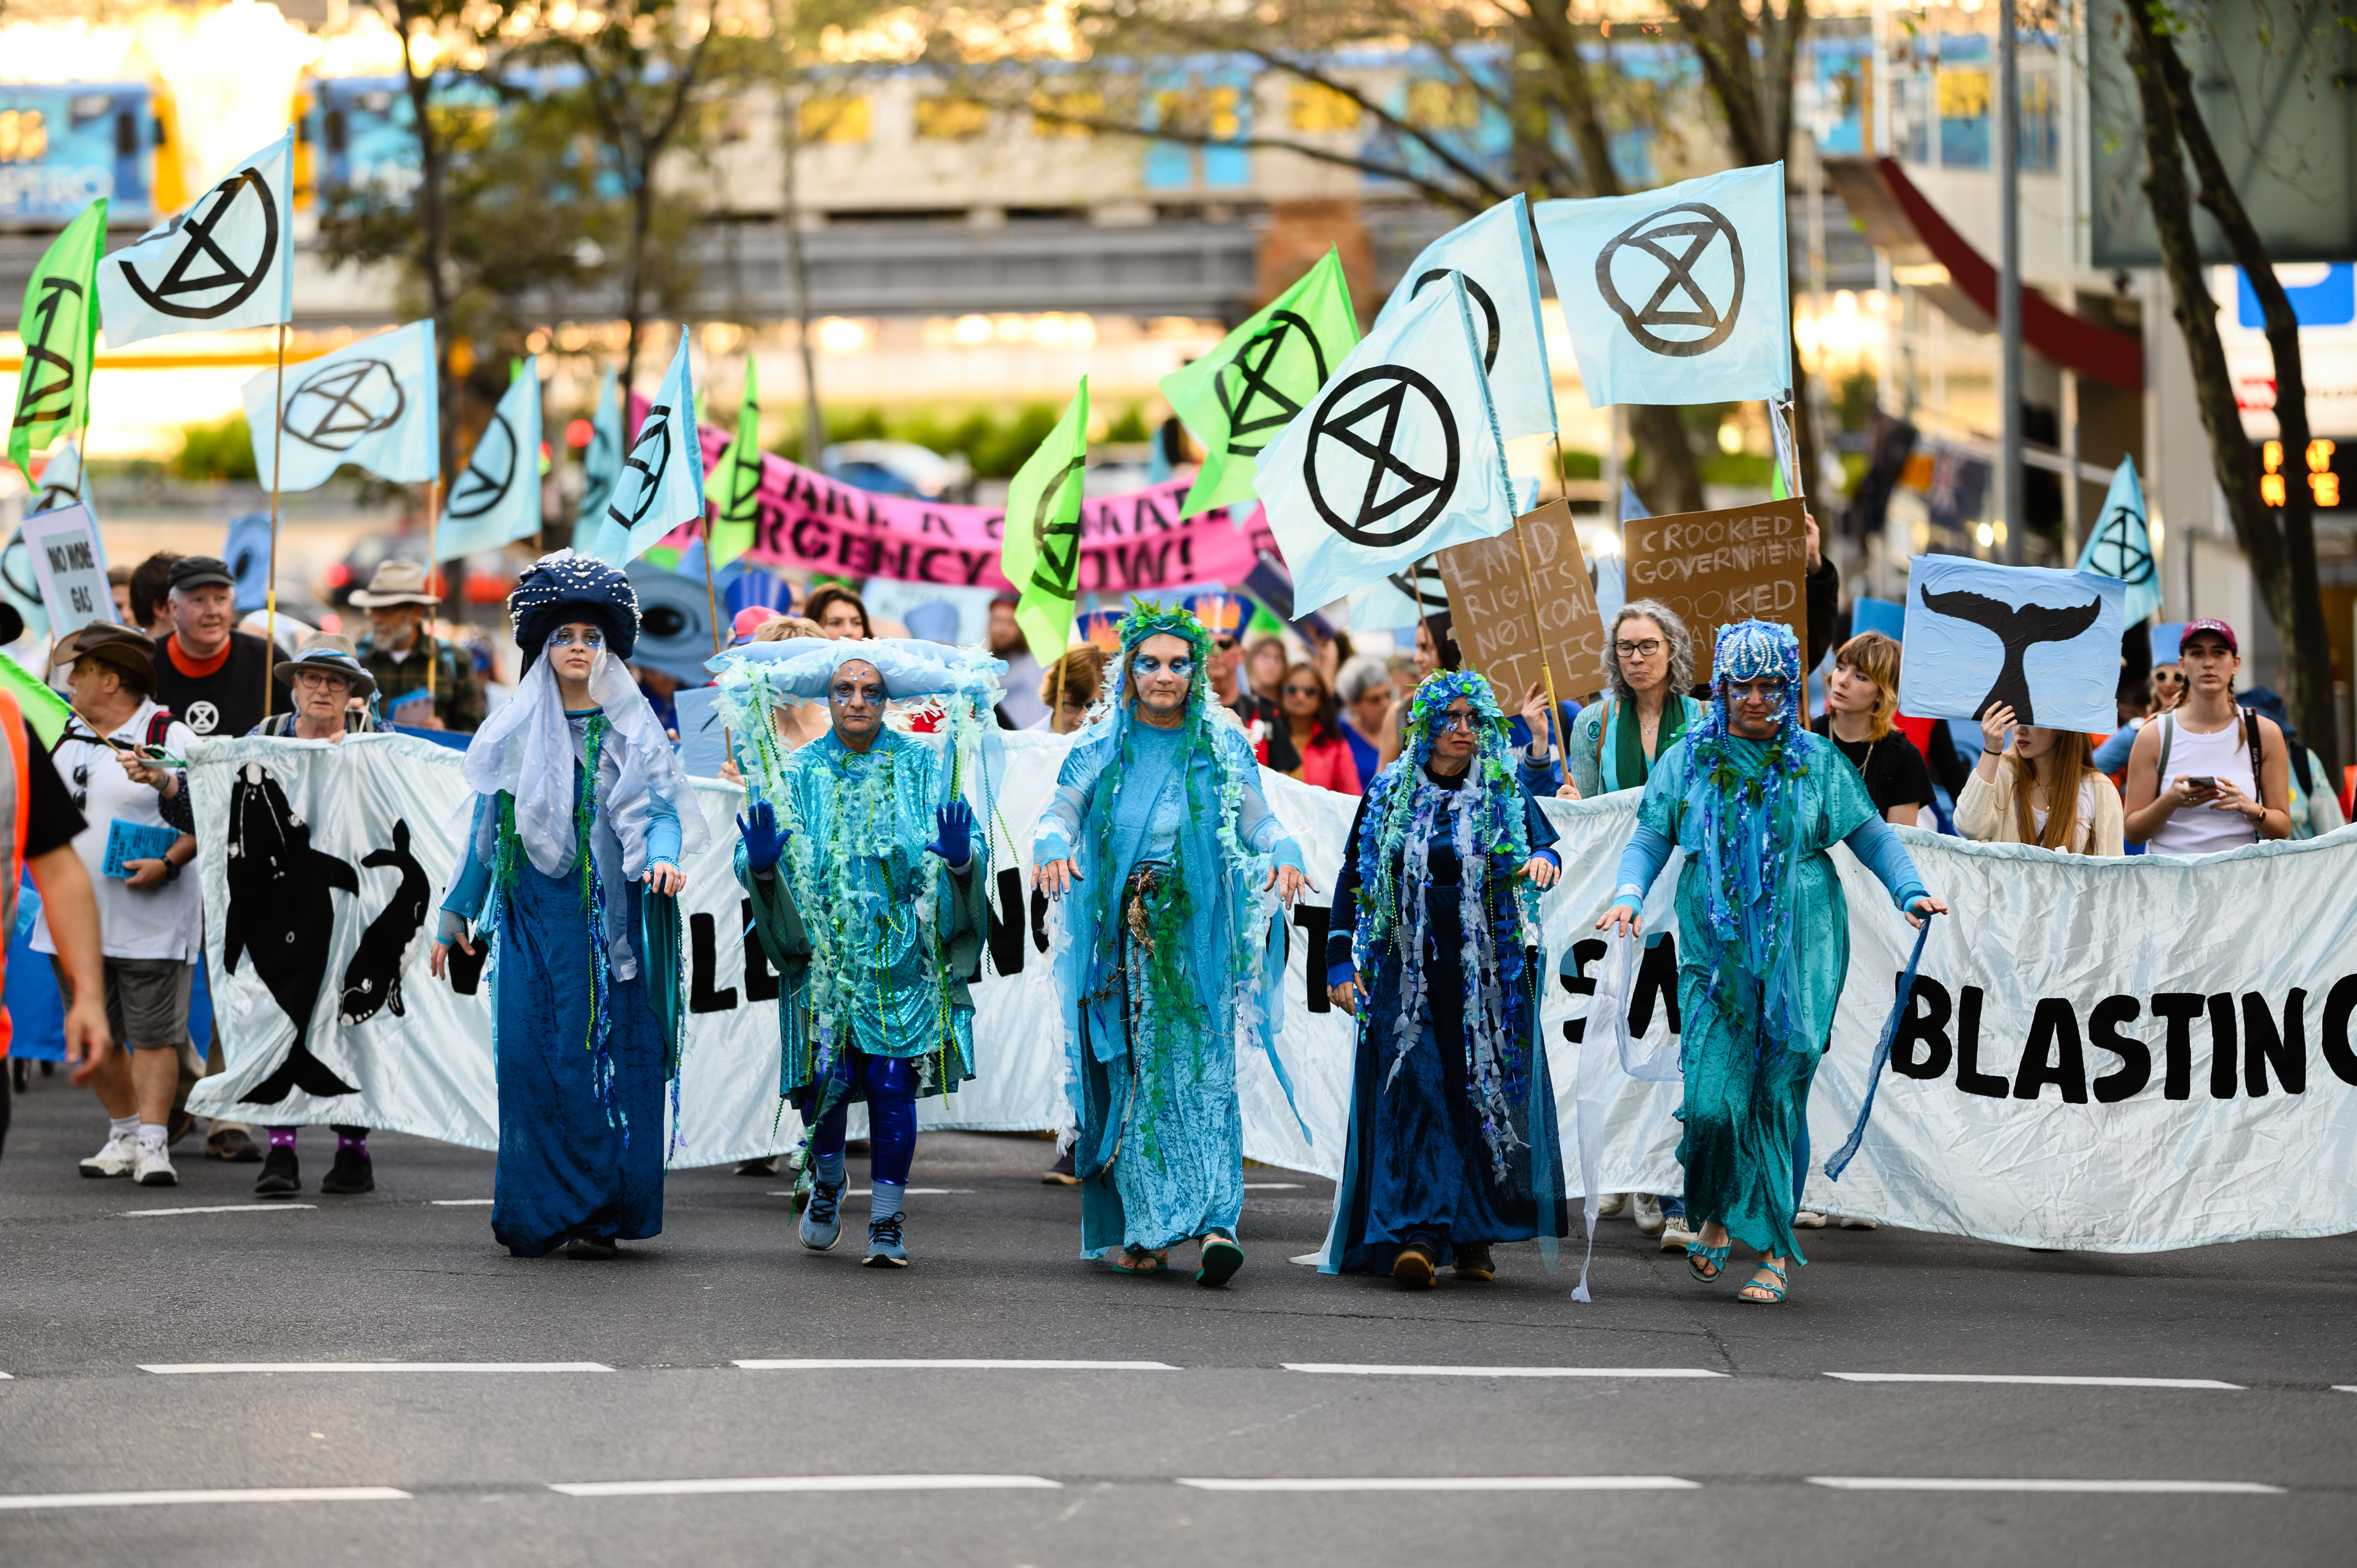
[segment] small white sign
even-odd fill
[[[53,638],[60,639],[94,621],[118,622],[107,575],[107,564],[98,529],[86,506],[76,504],[26,518],[21,533],[29,553]]]

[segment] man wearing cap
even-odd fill
[[[2281,730],[2273,721],[2237,705],[2233,683],[2241,660],[2234,630],[2223,620],[2205,618],[2185,624],[2179,653],[2188,689],[2177,708],[2137,732],[2129,759],[2125,803],[2125,835],[2151,853],[2178,855],[2201,854],[2289,836],[2288,752]]]
[[[1275,704],[1244,685],[1238,674],[1245,656],[1242,634],[1256,610],[1252,602],[1233,595],[1215,592],[1190,596],[1180,603],[1198,617],[1211,637],[1213,650],[1207,666],[1213,696],[1238,717],[1254,742],[1258,761],[1276,771],[1289,773],[1301,767],[1301,757],[1292,739],[1290,726]]]
[[[172,711],[195,736],[243,735],[270,712],[286,708],[283,688],[274,688],[266,674],[272,653],[264,639],[235,630],[234,575],[221,560],[208,556],[183,556],[171,564],[167,605],[171,629],[156,652],[152,690],[156,701]]]
[[[97,621],[60,641],[54,660],[70,670],[68,689],[74,713],[51,756],[87,825],[72,842],[95,889],[101,924],[104,1000],[112,1036],[123,1047],[91,1076],[92,1086],[112,1123],[107,1143],[79,1167],[85,1177],[131,1176],[142,1186],[177,1186],[166,1138],[184,1056],[194,1058],[188,1030],[194,967],[201,951],[201,918],[197,878],[182,875],[197,850],[183,764],[194,735],[153,697],[156,661],[150,639],[136,629]],[[31,946],[54,957],[59,950],[44,912],[36,921]],[[60,989],[72,993],[59,964]]]
[[[467,650],[441,642],[425,625],[436,604],[424,565],[413,561],[391,557],[377,566],[367,587],[350,595],[350,604],[368,612],[371,631],[358,643],[357,653],[382,694],[382,710],[392,722],[406,726],[472,733],[479,727],[486,709],[482,689]],[[432,702],[410,695],[428,688],[431,669]]]
[[[376,689],[375,680],[361,663],[350,639],[336,634],[314,633],[305,639],[293,658],[275,664],[273,675],[291,691],[296,711],[271,716],[249,734],[339,744],[347,733],[380,731],[391,727],[371,717],[363,703]],[[333,1165],[318,1188],[323,1195],[344,1196],[373,1191],[372,1166],[366,1142],[369,1129],[360,1125],[329,1124],[339,1139]],[[254,1188],[258,1197],[286,1197],[301,1191],[296,1149],[297,1127],[273,1124],[265,1129],[269,1148]]]

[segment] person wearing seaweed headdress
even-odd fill
[[[464,759],[464,778],[476,798],[465,854],[443,907],[429,968],[439,979],[453,945],[471,955],[470,921],[490,935],[500,1143],[492,1219],[494,1236],[518,1256],[614,1257],[617,1240],[650,1238],[662,1230],[665,1082],[676,1105],[683,1015],[677,894],[683,889],[683,859],[707,841],[702,812],[662,728],[625,666],[639,629],[639,603],[626,575],[591,558],[560,549],[524,573],[509,602],[525,666],[514,695],[477,731]]]
[[[1700,1236],[1687,1246],[1689,1273],[1706,1283],[1720,1276],[1733,1240],[1759,1250],[1764,1259],[1738,1299],[1765,1304],[1785,1299],[1788,1262],[1803,1263],[1791,1226],[1808,1155],[1806,1110],[1810,1083],[1828,1041],[1849,958],[1846,901],[1827,849],[1846,842],[1915,926],[1947,907],[1927,893],[1903,844],[1875,809],[1857,771],[1799,721],[1800,647],[1788,628],[1754,619],[1718,628],[1710,702],[1700,725],[1662,755],[1648,779],[1634,835],[1619,866],[1615,899],[1597,926],[1636,936],[1642,900],[1674,848],[1687,852],[1678,885],[1684,1132],[1677,1155],[1685,1170],[1685,1212]]]
[[[1465,1281],[1494,1279],[1492,1242],[1539,1239],[1551,1273],[1555,1239],[1568,1232],[1552,1086],[1536,1020],[1543,964],[1534,897],[1560,874],[1555,832],[1512,764],[1507,722],[1486,679],[1470,672],[1435,672],[1417,686],[1409,722],[1410,751],[1379,774],[1355,815],[1333,904],[1354,912],[1354,925],[1331,924],[1325,960],[1333,1004],[1360,1018],[1349,1138],[1321,1273],[1387,1273],[1405,1288],[1427,1288],[1446,1262]]]
[[[1284,924],[1265,895],[1288,905],[1306,882],[1300,852],[1263,798],[1251,741],[1210,696],[1211,635],[1188,611],[1139,602],[1120,626],[1120,655],[1105,673],[1111,714],[1082,733],[1068,753],[1034,843],[1034,886],[1064,901],[1070,941],[1058,956],[1082,1197],[1083,1253],[1132,1274],[1160,1271],[1174,1243],[1199,1240],[1198,1283],[1222,1285],[1243,1262],[1235,1232],[1242,1204],[1242,1120],[1235,1085],[1237,1053],[1256,1042],[1291,1095],[1273,1039],[1282,1003]]]
[[[987,736],[1004,662],[907,639],[802,639],[751,645],[714,660],[750,791],[735,860],[737,877],[751,897],[759,940],[780,975],[781,1093],[796,1106],[807,1129],[801,1163],[812,1180],[799,1235],[806,1249],[830,1251],[839,1239],[849,1104],[864,1099],[870,1117],[871,1207],[866,1265],[906,1268],[905,1193],[915,1146],[917,1097],[950,1093],[974,1073],[971,991],[985,936],[984,886],[989,854],[963,793],[986,801],[983,767],[966,768]],[[883,726],[887,701],[946,698],[947,746]],[[768,717],[780,703],[828,706],[829,733],[785,755]]]

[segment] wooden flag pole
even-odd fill
[[[424,630],[425,645],[418,650],[426,656],[426,682],[430,704],[437,703],[436,673],[438,663],[438,649],[436,644],[435,628],[442,611],[441,590],[437,584],[438,525],[442,481],[438,469],[429,483],[428,504],[428,552],[426,564],[426,589],[430,603]]]
[[[704,528],[704,564],[707,595],[707,608],[710,618],[716,656],[722,652],[725,647],[717,614],[714,571],[712,564],[714,508],[708,506],[702,518]],[[727,726],[724,725],[724,757],[733,760],[733,736]],[[730,470],[732,494],[736,477],[733,466]]]
[[[266,626],[263,714],[266,721],[273,704],[274,679],[276,572],[281,499],[280,486],[285,414],[284,384],[287,326],[284,320],[277,325],[275,388],[274,395],[269,558],[266,596]]]

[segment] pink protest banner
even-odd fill
[[[844,484],[772,454],[765,456],[758,489],[748,499],[754,512],[754,541],[747,558],[757,564],[934,584],[1008,588],[999,569],[1002,510],[883,495]],[[1256,507],[1240,527],[1224,507],[1182,520],[1178,513],[1189,481],[1173,480],[1141,490],[1086,500],[1082,506],[1076,592],[1102,594],[1149,593],[1211,583],[1239,585],[1263,550],[1275,554],[1276,545]],[[706,474],[719,465],[732,438],[727,431],[700,426]],[[699,537],[696,524],[677,529],[662,542],[682,550]],[[644,399],[632,397],[631,425],[644,417]]]

